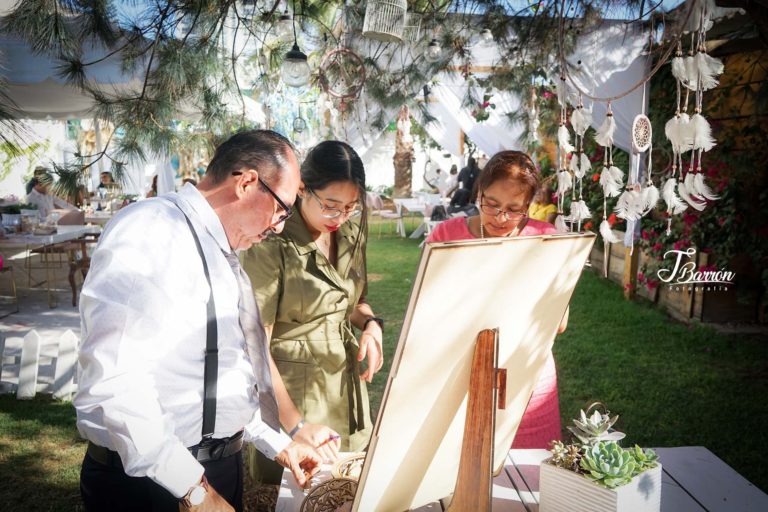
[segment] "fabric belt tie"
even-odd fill
[[[269,364],[269,349],[265,331],[261,319],[259,310],[254,297],[250,280],[240,264],[238,257],[235,253],[224,253],[237,279],[239,290],[239,300],[238,304],[240,324],[245,338],[247,351],[255,376],[262,420],[276,431],[280,432],[279,412],[272,382]]]
[[[306,323],[302,324],[286,322],[275,322],[272,333],[273,339],[321,341],[330,340],[342,340],[345,349],[347,365],[347,374],[345,383],[348,390],[349,435],[365,429],[365,410],[362,394],[362,385],[358,374],[357,353],[358,348],[350,340],[355,340],[350,321],[338,322]]]
[[[212,439],[206,440],[197,445],[187,448],[194,457],[201,463],[218,460],[234,455],[241,451],[244,442],[243,437],[243,431],[240,431],[228,438]],[[124,469],[118,452],[95,444],[89,441],[86,453],[94,460],[100,464],[119,469]]]

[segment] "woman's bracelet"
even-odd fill
[[[300,419],[298,423],[296,425],[288,434],[291,439],[304,427],[305,423],[303,419]]]

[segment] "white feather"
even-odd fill
[[[556,89],[557,97],[559,105],[563,108],[567,108],[567,87],[564,79],[556,79]]]
[[[691,197],[685,184],[681,182],[678,185],[678,192],[681,198],[690,205],[690,206],[699,211],[703,211],[706,207],[706,203],[700,202]]]
[[[644,206],[644,214],[655,208],[659,200],[659,191],[657,187],[651,183],[649,186],[645,187],[642,191],[642,195]]]
[[[591,163],[588,156],[583,151],[580,155],[580,164],[579,166],[582,176],[592,169]]]
[[[566,233],[568,232],[568,228],[563,217],[563,215],[558,215],[555,220],[555,221],[554,225],[557,232],[562,233]]]
[[[715,195],[713,191],[706,184],[704,180],[704,173],[697,173],[694,178],[693,182],[694,188],[697,194],[702,197],[711,200],[716,200],[720,198],[719,196]]]
[[[576,134],[583,137],[592,122],[592,114],[591,110],[583,107],[578,107],[571,113],[571,124]]]
[[[644,207],[644,201],[640,192],[633,190],[625,190],[619,197],[615,209],[617,216],[626,220],[638,220],[642,215]]]
[[[607,115],[604,121],[595,133],[595,140],[600,146],[609,147],[613,145],[613,138],[616,128],[616,124],[613,115]]]
[[[600,223],[599,231],[605,242],[612,243],[617,243],[620,241],[614,234],[608,221],[604,220]]]
[[[570,134],[566,126],[560,126],[558,130],[558,142],[560,147],[566,154],[570,154],[575,150],[574,146],[570,144]]]
[[[591,213],[588,208],[584,200],[580,200],[578,201],[573,201],[571,204],[571,212],[569,217],[572,222],[576,222],[588,219],[591,217]]]
[[[600,176],[600,183],[603,188],[604,195],[607,197],[615,197],[620,194],[623,186],[623,172],[616,167],[604,168]]]
[[[684,58],[685,74],[685,78],[681,82],[684,86],[691,90],[696,90],[698,82],[698,69],[695,58],[692,56],[687,56]]]
[[[558,196],[563,197],[566,192],[570,190],[573,184],[573,180],[571,174],[567,171],[559,171],[557,177],[558,182],[557,193]]]
[[[702,202],[704,199],[703,197],[699,196],[695,188],[694,179],[694,172],[688,172],[685,177],[684,180],[685,187],[687,192],[694,200]]]
[[[681,113],[679,118],[677,127],[678,139],[680,146],[680,154],[684,153],[693,149],[693,142],[694,136],[693,129],[694,129],[693,125],[690,121],[690,116],[686,113]]]
[[[682,56],[672,58],[671,64],[673,76],[680,82],[687,80],[685,64],[684,60]]]
[[[591,212],[583,199],[576,202],[576,206],[578,213],[579,220],[583,220],[591,218]]]
[[[674,178],[669,178],[665,183],[662,190],[662,197],[667,205],[667,211],[671,214],[677,214],[681,213],[687,209],[687,204],[680,199],[675,192],[675,188],[677,184],[677,180]]]
[[[722,74],[724,67],[721,60],[710,56],[702,51],[696,54],[695,59],[697,68],[701,82],[701,89],[705,91],[715,88],[719,83],[717,77]]]
[[[667,121],[665,125],[665,134],[667,138],[671,144],[674,152],[679,153],[679,134],[677,129],[678,127],[679,116],[676,116]]]
[[[579,158],[575,153],[571,158],[569,164],[569,169],[573,172],[575,177],[579,179],[583,178],[583,173],[580,172],[579,165]]]
[[[715,140],[712,136],[710,123],[700,114],[696,113],[691,118],[690,124],[693,126],[693,149],[702,149],[706,152],[713,148],[716,144]]]

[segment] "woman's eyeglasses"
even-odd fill
[[[258,180],[259,184],[271,195],[278,205],[284,212],[273,225],[273,226],[281,223],[288,219],[293,214],[293,210],[290,206],[286,205],[276,193],[259,177]],[[231,173],[234,176],[238,176],[244,174],[239,171],[235,171]]]
[[[508,211],[489,205],[481,203],[480,204],[480,210],[485,214],[492,217],[497,218],[501,216],[504,222],[512,221],[513,222],[517,222],[527,216],[527,211]]]
[[[361,206],[357,204],[349,209],[343,210],[336,208],[325,206],[320,198],[310,189],[307,189],[311,195],[318,203],[321,209],[321,216],[330,219],[337,218],[342,215],[345,215],[350,218],[358,216],[361,212]]]

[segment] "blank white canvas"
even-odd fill
[[[499,329],[499,365],[507,369],[507,409],[496,411],[494,468],[501,467],[540,372],[545,364],[557,330],[595,238],[592,234],[567,234],[426,244],[421,258],[389,378],[356,495],[354,511],[404,511],[436,501],[451,494],[455,486],[462,443],[470,368],[477,334],[484,329]]]

